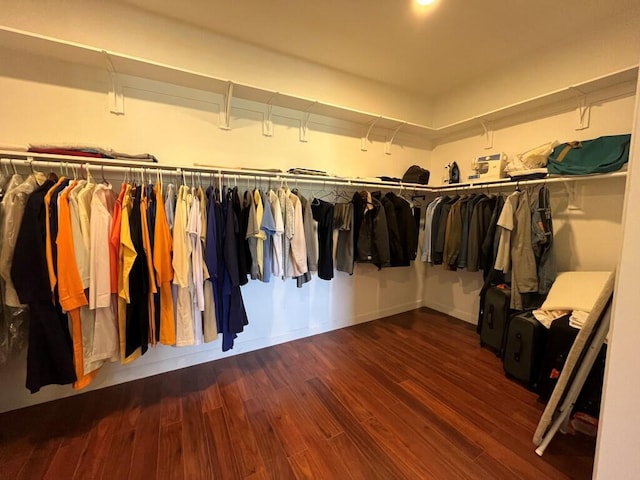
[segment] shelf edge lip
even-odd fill
[[[434,193],[453,191],[468,191],[519,185],[523,186],[530,185],[553,183],[565,183],[579,181],[602,180],[627,177],[628,170],[621,170],[613,172],[570,176],[552,175],[539,179],[518,181],[507,177],[495,181],[433,186],[419,184],[399,182],[378,181],[371,177],[350,177],[296,174],[210,165],[196,162],[191,165],[183,165],[138,161],[126,159],[115,159],[46,154],[8,150],[0,150],[0,163],[10,160],[18,160],[27,164],[31,159],[36,163],[57,163],[66,162],[74,164],[88,164],[93,167],[103,166],[120,168],[124,171],[130,169],[144,169],[148,171],[159,170],[167,171],[172,170],[190,172],[199,172],[217,175],[222,174],[248,178],[259,177],[263,179],[284,180],[298,180],[315,183],[327,183],[344,186],[360,186],[377,187],[395,190],[410,190]]]
[[[363,125],[376,118],[381,118],[387,122],[402,123],[418,132],[415,136],[423,136],[427,139],[432,140],[440,139],[468,129],[493,116],[508,117],[520,109],[526,109],[527,104],[533,104],[547,99],[552,100],[548,103],[553,104],[552,97],[556,96],[560,97],[569,92],[574,92],[582,87],[618,77],[623,81],[631,81],[638,76],[639,64],[634,64],[622,69],[581,82],[564,87],[477,115],[441,126],[431,126],[334,104],[287,93],[268,89],[221,78],[184,68],[166,64],[122,53],[110,51],[87,45],[0,25],[0,40],[2,34],[18,35],[65,48],[71,48],[101,56],[105,54],[124,61],[135,62],[142,66],[163,69],[171,73],[197,77],[201,79],[222,84],[230,81],[239,87],[247,89],[257,93],[277,93],[281,96],[307,103],[316,102],[327,109],[363,117]],[[337,115],[326,115],[332,118],[350,120],[344,116]],[[135,75],[124,71],[118,73]]]

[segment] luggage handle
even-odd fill
[[[490,329],[493,329],[494,327],[493,316],[494,309],[494,305],[490,305],[489,307],[488,318],[488,322],[487,322]]]
[[[522,336],[521,332],[517,332],[515,336],[516,340],[516,348],[514,352],[514,360],[517,362],[521,361],[520,360],[522,348]]]

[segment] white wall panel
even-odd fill
[[[570,200],[567,188],[561,184],[550,184],[551,198],[555,236],[554,246],[559,270],[612,270],[616,267],[622,239],[622,209],[625,185],[624,177],[575,184],[575,192]],[[560,142],[593,138],[603,135],[627,133],[631,132],[634,103],[634,97],[625,97],[601,104],[593,108],[591,114],[591,126],[588,130],[575,131],[576,112],[568,112],[494,131],[494,149],[484,150],[484,137],[473,137],[437,146],[432,152],[431,167],[432,178],[439,179],[445,171],[444,166],[451,161],[456,161],[460,167],[462,182],[471,172],[471,158],[494,152],[503,152],[512,157],[544,143],[555,140]],[[440,266],[427,267],[424,298],[424,304],[476,324],[479,302],[478,292],[482,284],[482,274],[463,271],[447,272]],[[508,193],[514,190],[514,185],[505,185],[501,191]],[[568,209],[569,203],[576,209]],[[497,188],[490,191],[496,194]]]
[[[638,340],[640,336],[640,322],[638,322],[638,299],[640,292],[638,277],[640,262],[638,247],[640,240],[640,225],[637,219],[637,210],[640,199],[640,177],[637,163],[640,158],[640,143],[637,137],[632,139],[631,156],[634,163],[630,169],[623,217],[624,239],[621,245],[620,261],[616,281],[612,311],[612,322],[607,353],[607,362],[604,380],[605,384],[602,403],[593,478],[598,480],[617,479],[636,479],[640,472],[640,439],[637,434],[640,424],[640,413],[637,400],[640,395],[640,371],[638,367]],[[640,133],[640,103],[636,103],[634,131]]]
[[[10,27],[99,48],[211,75],[223,79],[339,105],[418,123],[426,123],[430,112],[429,102],[385,85],[284,55],[208,32],[180,22],[156,16],[118,3],[80,0],[25,0],[17,2],[0,1],[0,24]]]
[[[360,129],[350,124],[311,115],[309,143],[299,142],[300,113],[274,108],[274,136],[262,136],[262,105],[240,100],[234,101],[230,131],[220,130],[218,113],[222,99],[219,95],[133,78],[124,78],[125,116],[110,115],[107,105],[105,72],[75,67],[40,58],[16,57],[0,52],[0,111],[4,112],[0,143],[61,142],[93,144],[135,153],[150,152],[166,163],[191,165],[195,162],[232,167],[275,168],[305,167],[325,170],[343,176],[401,175],[410,164],[428,164],[430,152],[416,140],[398,135],[390,156],[384,154],[383,138],[375,137],[367,152],[360,151]],[[319,333],[415,308],[422,304],[423,265],[409,268],[378,270],[370,265],[358,265],[353,277],[338,271],[334,280],[327,282],[316,278],[299,290],[291,280],[273,279],[269,285],[251,281],[242,291],[250,323],[238,338],[234,350],[222,354],[220,340],[207,345],[179,348],[160,346],[129,365],[109,364],[101,370],[91,388],[99,388]],[[26,361],[23,357],[0,369],[0,412],[74,394],[70,386],[50,386],[31,396],[24,387]],[[240,189],[254,185],[254,179],[237,179]],[[323,189],[300,185],[300,189],[309,196]]]
[[[439,96],[433,100],[433,126],[438,127],[476,116],[579,83],[606,75],[637,64],[640,53],[640,8],[635,8],[621,16],[616,20],[600,26],[599,30],[585,29],[582,36],[568,36],[552,48],[523,55],[520,59],[490,73],[477,77],[473,81]],[[505,28],[512,28],[517,36],[517,24]],[[576,91],[576,99],[580,92]]]

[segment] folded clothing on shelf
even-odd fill
[[[5,143],[0,142],[0,150],[5,151],[26,152],[27,152],[29,147],[25,145],[24,145]]]
[[[558,145],[558,141],[553,141],[544,144],[522,153],[518,154],[513,158],[509,159],[505,167],[505,172],[511,177],[526,171],[536,171],[539,169],[545,169],[545,174],[549,155],[553,152],[554,147]]]
[[[111,158],[120,159],[132,160],[143,161],[150,161],[156,163],[158,162],[157,158],[154,155],[146,153],[138,154],[131,154],[113,151],[114,150],[110,150],[109,153],[111,156]]]
[[[295,167],[297,168],[290,168],[287,172],[287,173],[299,175],[308,175],[325,176],[329,176],[329,174],[325,171],[316,170],[304,168],[299,168]]]
[[[508,176],[513,180],[516,181],[533,180],[545,178],[548,176],[548,172],[547,168],[536,168],[534,169],[511,171],[508,172]]]
[[[85,157],[98,158],[114,158],[98,152],[89,150],[78,150],[58,148],[43,148],[31,147],[27,151],[34,153],[71,156]]]
[[[50,154],[72,156],[99,158],[117,159],[143,161],[149,161],[157,163],[157,159],[154,155],[146,153],[138,154],[131,154],[103,148],[95,146],[72,144],[30,144],[27,151],[34,153]]]

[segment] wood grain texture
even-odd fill
[[[160,427],[157,465],[157,478],[164,480],[177,480],[184,479],[184,467],[182,450],[183,446],[182,435],[182,423],[174,423],[169,425],[163,425]]]
[[[207,429],[207,440],[209,447],[209,452],[214,478],[242,478],[240,474],[238,462],[231,446],[231,442],[222,407],[205,414],[205,425]]]
[[[586,479],[591,477],[595,440],[582,436],[557,435],[542,458],[535,455],[531,438],[544,407],[535,395],[505,377],[499,359],[480,347],[474,327],[429,309],[418,310],[241,355],[0,415],[0,479],[70,478],[77,479],[297,479],[308,478],[331,479],[475,479]]]
[[[184,469],[184,476],[186,479],[195,478],[211,478],[212,474],[208,444],[206,440],[206,433],[204,419],[202,412],[201,392],[197,389],[197,378],[193,375],[184,375],[182,385],[183,389],[182,402],[183,419],[182,426],[182,450]]]

